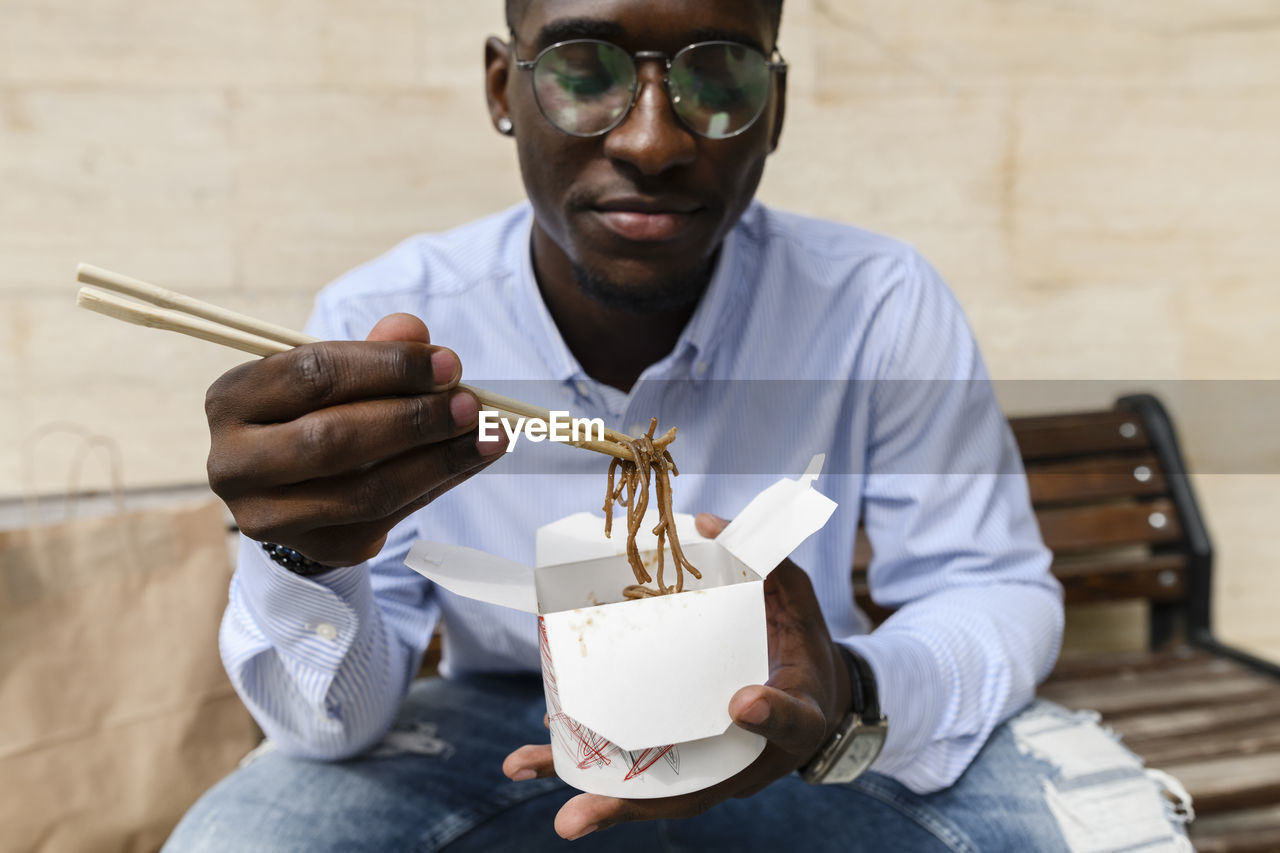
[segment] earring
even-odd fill
[[[497,120],[497,128],[500,133],[507,136],[512,136],[514,132],[513,123],[509,117],[503,116]]]

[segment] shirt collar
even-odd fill
[[[740,266],[740,256],[743,248],[741,231],[742,225],[740,221],[726,236],[722,244],[711,280],[697,307],[676,344],[672,354],[679,358],[684,350],[690,350],[689,359],[709,360],[726,329],[730,328],[734,317],[744,301],[746,285]]]
[[[551,378],[565,380],[582,377],[585,373],[565,342],[541,296],[532,265],[532,227],[534,219],[531,206],[525,204],[525,221],[522,227],[515,229],[516,238],[510,248],[512,254],[511,267],[516,270],[515,289],[521,316],[529,320],[532,331],[541,338],[535,348],[546,364]]]

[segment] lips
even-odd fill
[[[623,239],[640,242],[657,242],[675,240],[688,233],[696,217],[703,208],[696,201],[680,198],[648,198],[636,196],[632,197],[608,199],[593,206],[592,212],[607,229]]]
[[[681,213],[650,213],[634,211],[596,211],[599,217],[607,228],[619,236],[629,240],[649,242],[666,241],[678,238],[686,231],[694,215]]]

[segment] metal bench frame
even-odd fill
[[[1280,666],[1222,642],[1215,637],[1212,628],[1212,594],[1214,553],[1212,543],[1184,461],[1171,417],[1159,399],[1149,394],[1135,394],[1117,399],[1116,408],[1131,413],[1139,419],[1164,472],[1171,499],[1177,512],[1184,539],[1177,547],[1187,556],[1187,589],[1184,603],[1151,603],[1151,650],[1163,648],[1176,639],[1180,628],[1188,644],[1216,655],[1232,659],[1254,670],[1280,678]]]

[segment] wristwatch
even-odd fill
[[[293,573],[303,577],[309,577],[331,571],[333,567],[311,560],[292,548],[272,543],[259,543],[263,550],[272,561]]]
[[[865,659],[843,646],[838,647],[848,669],[853,708],[842,720],[836,731],[811,760],[798,771],[805,782],[816,784],[850,782],[867,770],[880,754],[887,736],[888,722],[880,710],[874,674]]]

